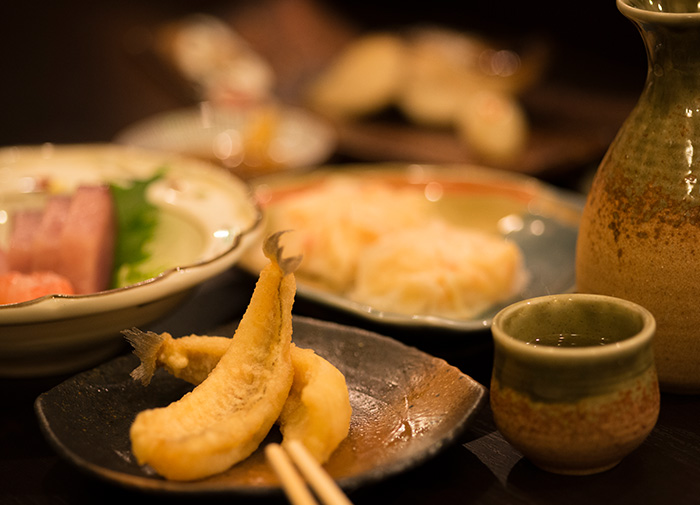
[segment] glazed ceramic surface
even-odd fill
[[[355,328],[295,316],[293,341],[301,347],[311,349],[337,367],[345,376],[353,411],[349,435],[336,450],[326,465],[327,471],[346,489],[364,486],[412,468],[432,457],[457,439],[486,401],[486,388],[444,361],[389,338]],[[147,388],[129,376],[138,363],[137,357],[129,355],[108,362],[95,369],[78,375],[40,396],[35,404],[39,422],[50,443],[69,461],[93,476],[127,488],[167,495],[226,495],[238,497],[282,494],[277,478],[266,462],[262,447],[245,460],[225,472],[194,482],[167,481],[145,466],[139,466],[131,452],[129,430],[135,416],[140,410],[170,403],[192,389],[191,385],[159,369]],[[235,331],[236,323],[217,329],[212,334],[230,336]],[[280,440],[279,430],[273,429],[264,443]]]
[[[637,105],[626,120],[603,160],[594,179],[580,226],[577,249],[576,271],[578,291],[612,295],[634,301],[647,308],[654,314],[658,326],[654,349],[662,389],[677,392],[700,393],[700,311],[696,310],[700,299],[700,271],[697,267],[697,249],[700,242],[700,150],[700,54],[696,51],[700,43],[700,15],[696,2],[644,2],[632,0],[617,0],[618,7],[639,29],[647,49],[649,64],[646,84]]]
[[[598,295],[564,294],[547,296],[519,302],[496,314],[492,328],[495,348],[494,366],[491,387],[491,403],[496,425],[507,440],[535,464],[549,471],[566,474],[590,474],[609,469],[642,443],[655,424],[659,413],[659,391],[651,344],[655,327],[654,317],[647,310],[629,301]]]

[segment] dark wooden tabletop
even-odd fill
[[[585,477],[559,476],[539,470],[510,446],[497,431],[487,404],[457,441],[420,466],[386,480],[352,491],[350,497],[354,504],[388,504],[417,505],[441,503],[496,504],[587,504],[595,503],[636,504],[698,503],[700,493],[700,397],[663,394],[659,421],[645,442],[617,466],[607,472]],[[223,497],[206,499],[151,495],[122,488],[85,474],[57,454],[42,436],[33,408],[36,397],[69,377],[45,377],[28,379],[0,379],[0,396],[3,414],[0,418],[0,503],[23,505],[125,503],[146,498],[151,503],[246,503],[242,498]],[[235,268],[208,282],[174,315],[151,326],[155,331],[166,327],[175,334],[202,332],[241,314],[252,290],[254,279]],[[468,349],[438,343],[429,350],[488,386],[492,355],[489,345]],[[325,313],[337,321],[339,316],[299,299],[295,312],[301,315],[319,317]],[[248,500],[255,504],[285,503],[284,497]],[[384,333],[398,339],[412,339],[406,332],[386,329]]]

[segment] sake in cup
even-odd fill
[[[656,324],[652,313],[637,304],[614,297],[579,293],[544,296],[518,302],[503,309],[493,319],[494,361],[490,392],[490,400],[496,425],[505,439],[538,467],[554,473],[578,475],[592,474],[612,468],[643,442],[656,423],[659,411],[660,395],[652,348]]]

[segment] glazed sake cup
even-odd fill
[[[612,468],[643,442],[657,421],[660,401],[658,380],[652,350],[652,341],[655,331],[655,319],[648,310],[632,302],[608,296],[587,294],[560,294],[524,300],[501,310],[493,319],[494,361],[490,393],[490,400],[496,425],[505,439],[535,465],[550,472],[575,475],[593,474]]]

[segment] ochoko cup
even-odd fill
[[[524,300],[507,307],[498,313],[493,320],[494,363],[490,392],[490,400],[496,425],[505,439],[538,467],[555,473],[585,475],[610,469],[640,445],[655,425],[659,411],[660,399],[658,382],[651,345],[656,325],[651,313],[639,305],[614,297],[586,294],[560,294]]]

